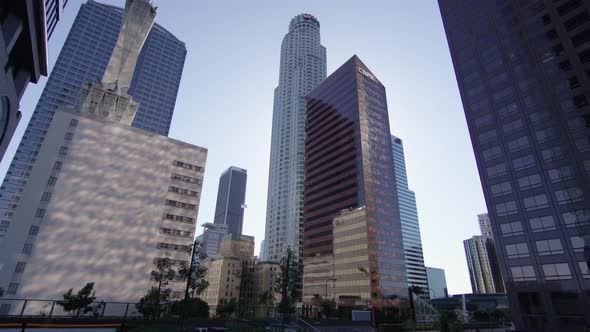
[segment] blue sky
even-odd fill
[[[264,236],[273,98],[273,90],[278,85],[280,44],[291,18],[300,13],[312,13],[320,20],[322,44],[327,48],[328,75],[356,53],[386,87],[392,133],[403,139],[410,187],[416,193],[426,266],[445,268],[449,292],[453,294],[471,292],[462,240],[479,233],[476,215],[487,211],[483,196],[437,2],[433,0],[405,1],[352,0],[294,1],[260,0],[152,0],[158,8],[156,21],[186,43],[188,52],[169,137],[208,148],[208,157],[198,223],[212,222],[219,176],[227,167],[234,165],[248,170],[247,207],[243,233],[255,236],[258,248]],[[23,117],[11,146],[0,166],[0,175],[5,173],[46,81],[45,77],[38,85],[30,84],[21,102]],[[52,68],[82,0],[70,0],[49,45],[49,63]],[[98,0],[123,7],[125,0]]]

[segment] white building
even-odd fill
[[[274,100],[270,165],[264,249],[265,258],[271,261],[278,261],[284,256],[289,247],[299,256],[302,244],[302,216],[303,212],[305,123],[304,116],[306,107],[304,97],[321,82],[326,78],[326,48],[320,44],[320,25],[318,20],[310,14],[301,14],[291,20],[288,32],[282,41],[279,80],[279,84],[274,93]]]

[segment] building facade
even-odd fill
[[[232,166],[223,172],[220,178],[214,218],[214,224],[219,224],[227,225],[228,234],[241,235],[242,231],[244,214],[247,178],[247,170]]]
[[[14,211],[19,204],[21,192],[31,175],[31,170],[37,165],[39,150],[56,109],[60,107],[78,107],[82,94],[82,87],[89,82],[94,82],[102,78],[119,35],[123,13],[123,9],[89,0],[82,4],[33,114],[0,189],[0,242],[5,235],[11,223],[19,222],[13,219]],[[154,24],[139,55],[128,93],[140,104],[134,119],[133,126],[161,135],[167,135],[171,120],[186,54],[184,43],[180,41],[158,24]],[[169,51],[162,52],[163,48]]]
[[[475,236],[470,239],[464,240],[464,246],[468,267],[472,289],[473,293],[499,293],[504,292],[504,285],[495,250],[493,239],[486,236]]]
[[[15,216],[19,221],[10,228],[7,236],[0,246],[2,252],[0,276],[0,287],[5,290],[4,297],[16,298],[57,299],[70,288],[78,289],[88,282],[94,282],[100,300],[130,302],[137,302],[153,284],[150,275],[158,259],[168,257],[177,263],[189,264],[198,210],[199,200],[206,156],[205,149],[90,115],[57,110],[38,155],[46,162],[36,167],[22,193],[21,204],[15,211]],[[175,281],[170,284],[174,297],[182,296],[185,282]]]
[[[0,63],[3,69],[0,73],[0,160],[2,159],[21,117],[19,105],[21,99],[29,82],[37,83],[40,77],[47,75],[48,68],[47,59],[47,41],[56,27],[60,13],[68,1],[50,0],[36,0],[34,1],[3,1],[0,5],[0,12],[2,12],[2,21],[0,25]]]
[[[477,216],[480,229],[482,235],[492,238],[493,238],[493,235],[489,216],[486,212],[485,214],[481,214]]]
[[[401,139],[392,135],[391,138],[392,142],[393,154],[400,214],[402,229],[402,233],[408,283],[410,287],[415,286],[425,291],[418,295],[428,299],[428,280],[425,266],[421,240],[421,236],[416,203],[415,193],[409,189],[408,184],[403,143]]]
[[[291,20],[288,34],[282,39],[281,50],[279,84],[274,93],[274,98],[269,178],[265,233],[266,259],[278,262],[286,253],[288,248],[292,249],[296,255],[300,255],[302,244],[302,227],[304,179],[305,113],[305,96],[326,78],[326,48],[320,44],[320,22],[310,14],[301,14]]]
[[[590,3],[586,1],[479,1],[439,0],[441,12],[487,205],[497,252],[505,281],[515,324],[518,329],[533,331],[560,331],[580,329],[590,325],[590,311],[582,309],[590,307],[590,251],[589,247],[590,225],[590,115],[590,80],[587,74],[590,63],[588,36]]]
[[[445,273],[444,269],[437,268],[431,267],[426,267],[428,279],[430,299],[444,298],[448,297],[448,292],[446,280]]]
[[[367,260],[361,261],[346,260],[344,265],[353,270],[363,269],[373,281],[371,285],[371,302],[377,306],[396,306],[387,299],[408,297],[408,288],[402,240],[402,235],[387,106],[384,86],[379,81],[357,57],[353,56],[307,96],[305,156],[305,191],[303,253],[304,273],[304,299],[314,291],[308,287],[311,276],[306,274],[305,265],[324,259],[328,262],[335,256],[334,219],[342,210],[366,207],[367,244],[370,255]],[[338,282],[338,273],[334,277]]]
[[[228,233],[227,225],[221,224],[206,223],[202,225],[203,229],[203,233],[201,235],[197,236],[197,240],[202,244],[204,253],[210,258],[213,258],[217,256],[219,252],[220,246],[222,240]]]

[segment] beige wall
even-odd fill
[[[224,299],[224,300],[228,301],[233,298],[238,300],[240,295],[240,278],[242,267],[242,261],[236,257],[220,257],[215,259],[204,261],[204,266],[208,268],[207,280],[209,281],[209,286],[201,295],[202,299],[209,304],[212,309],[216,307],[220,300]]]
[[[0,250],[9,257],[0,268],[0,288],[10,283],[19,283],[17,294],[10,297],[46,299],[58,299],[70,288],[78,289],[88,282],[94,282],[97,298],[103,301],[138,301],[154,283],[150,279],[150,273],[154,268],[154,259],[167,257],[188,262],[195,230],[201,187],[207,153],[206,149],[133,128],[84,115],[58,111],[54,117],[38,157],[46,162],[36,164],[14,216],[15,224]],[[167,199],[195,205],[195,210],[166,206]],[[198,196],[187,196],[169,191],[170,186],[198,192]],[[171,173],[199,179],[199,183],[190,183],[171,179]],[[192,218],[192,223],[166,220],[165,213]],[[173,165],[175,160],[198,166],[204,169],[196,171]],[[171,282],[171,286],[178,296],[183,293],[183,282]],[[24,273],[14,273],[16,262],[26,262]],[[32,251],[29,255],[21,253],[24,244],[32,244]],[[32,225],[40,228],[37,235],[28,235]],[[43,192],[51,192],[50,201],[43,201]],[[39,208],[45,210],[44,217],[35,217]],[[50,177],[58,178],[53,186],[47,183]],[[61,170],[53,169],[56,162],[62,162]],[[79,120],[76,127],[69,126],[72,119]],[[64,139],[67,132],[74,134],[71,140]],[[63,156],[59,152],[63,146],[69,150]],[[159,243],[168,244],[168,249],[161,249]],[[181,246],[174,250],[170,246]]]

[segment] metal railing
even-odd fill
[[[0,317],[44,317],[53,318],[72,317],[72,314],[65,311],[59,303],[60,301],[56,300],[22,299],[0,298]],[[141,318],[142,315],[136,310],[135,303],[121,302],[107,302],[101,301],[92,303],[92,310],[86,314],[82,314],[78,317],[113,318]]]

